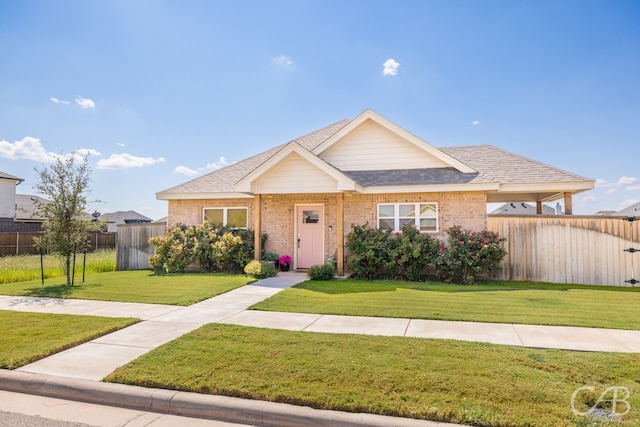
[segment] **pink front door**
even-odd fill
[[[324,228],[323,224],[324,214],[324,207],[320,205],[313,205],[309,206],[298,206],[296,210],[296,225],[297,229],[296,244],[296,268],[306,269],[314,265],[322,265],[324,262]]]

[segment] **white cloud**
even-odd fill
[[[606,181],[606,180],[597,178],[595,183],[595,187],[606,187],[611,185]]]
[[[200,173],[198,170],[195,170],[182,165],[177,167],[176,167],[173,172],[187,176],[194,176]]]
[[[149,166],[158,163],[164,163],[167,161],[162,157],[155,159],[151,157],[139,157],[131,155],[127,153],[120,154],[112,154],[109,158],[98,160],[97,165],[98,169],[119,169],[140,167]]]
[[[218,162],[210,163],[208,163],[206,167],[208,170],[215,169],[219,169],[227,165],[229,165],[228,164],[224,156],[221,156]]]
[[[289,57],[285,55],[280,55],[272,59],[272,63],[280,65],[289,66],[293,64],[293,60]]]
[[[591,195],[583,197],[582,202],[587,203],[591,203],[598,202],[599,200],[596,196]]]
[[[617,189],[615,188],[609,188],[606,192],[606,194],[613,194],[617,192]]]
[[[478,126],[480,123],[480,121],[476,120],[475,119],[472,123],[473,126]]]
[[[386,60],[384,64],[383,75],[389,75],[393,76],[397,75],[397,71],[400,65],[400,64],[393,59],[389,58],[391,59]]]
[[[116,145],[120,146],[121,147],[125,147],[125,144],[123,143],[117,143]]]
[[[635,177],[622,177],[618,180],[618,184],[624,186],[635,185],[639,183],[640,183],[639,179]]]
[[[61,100],[55,97],[51,97],[50,100],[55,103],[58,104],[70,104],[70,102],[68,101]]]
[[[0,156],[11,159],[26,159],[49,163],[54,162],[60,155],[45,150],[38,138],[30,137],[26,137],[20,140],[10,143],[4,140],[0,140]]]
[[[78,105],[83,109],[94,109],[95,107],[95,103],[93,100],[79,96],[75,98],[76,105],[77,104]]]
[[[47,163],[51,163],[66,156],[55,153],[46,151],[38,138],[30,137],[26,137],[21,140],[10,143],[4,140],[0,140],[0,157],[12,159],[27,159]],[[94,149],[80,148],[74,151],[74,156],[77,161],[82,161],[87,156],[99,156],[101,153]]]

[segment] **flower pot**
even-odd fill
[[[284,272],[285,271],[289,271],[290,265],[287,263],[280,263],[279,266],[280,266],[280,270]]]

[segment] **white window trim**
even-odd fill
[[[394,206],[394,227],[398,228],[400,225],[399,205],[414,205],[414,210],[416,213],[415,223],[417,228],[419,228],[420,220],[420,205],[428,204],[435,206],[435,216],[436,226],[434,230],[419,231],[422,233],[435,233],[439,232],[439,207],[437,202],[401,202],[397,203],[377,203],[377,219],[376,228],[380,228],[380,205],[390,206]],[[402,232],[401,228],[399,229],[395,229],[391,232]],[[432,216],[427,218],[432,219]]]
[[[223,227],[227,227],[227,223],[228,219],[227,214],[229,209],[245,209],[245,221],[246,227],[234,227],[234,229],[248,229],[248,208],[240,206],[236,207],[230,206],[232,207],[207,207],[203,208],[202,218],[202,222],[205,223],[206,221],[206,210],[220,209],[223,210]]]

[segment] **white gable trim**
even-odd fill
[[[313,154],[318,155],[330,147],[366,121],[371,120],[397,135],[415,146],[454,168],[463,173],[474,173],[478,172],[456,159],[448,155],[388,120],[373,111],[368,109],[332,136],[312,150]]]
[[[254,194],[255,192],[254,184],[257,179],[266,173],[291,154],[295,153],[330,177],[337,181],[337,185],[334,191],[360,191],[361,187],[354,181],[304,148],[294,141],[288,144],[281,150],[253,171],[238,182],[235,187],[236,192]]]

